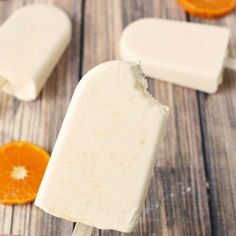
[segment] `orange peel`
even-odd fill
[[[178,0],[179,4],[182,6],[185,11],[194,16],[196,16],[208,18],[215,18],[223,16],[229,13],[235,9],[236,5],[236,0]]]

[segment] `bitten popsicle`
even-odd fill
[[[75,91],[60,132],[38,194],[35,204],[47,212],[55,216],[101,229],[112,229],[125,232],[131,232],[137,225],[156,161],[160,155],[158,151],[168,115],[169,108],[158,103],[147,91],[147,83],[139,65],[121,61],[110,61],[97,66],[86,74],[79,83]],[[75,235],[88,235],[92,232],[87,226],[77,225]],[[80,229],[88,234],[79,233]]]
[[[21,100],[26,101],[35,100],[61,56],[68,45],[71,38],[71,23],[69,17],[60,9],[51,5],[43,4],[32,4],[18,9],[1,25],[0,30],[0,90],[12,95]]]
[[[227,59],[228,52],[227,47],[229,42],[230,32],[228,28],[194,23],[189,23],[177,21],[154,18],[146,18],[136,21],[127,26],[123,31],[120,42],[120,52],[122,60],[135,61],[141,61],[143,70],[146,75],[154,78],[210,93],[215,93],[223,79],[222,74],[224,65],[225,66],[236,70],[236,61],[232,59]]]

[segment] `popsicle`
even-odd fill
[[[112,229],[125,232],[131,232],[137,224],[142,208],[156,161],[159,156],[158,147],[162,137],[168,113],[168,107],[158,103],[147,91],[147,84],[139,65],[121,61],[110,61],[97,66],[86,74],[79,83],[75,91],[53,151],[50,161],[37,196],[35,204],[52,215],[100,229]],[[91,232],[91,228],[77,224],[76,231]],[[86,234],[77,234],[73,235],[88,235]]]
[[[24,101],[30,101],[36,99],[43,86],[57,63],[68,44],[71,37],[71,24],[69,18],[63,11],[56,7],[45,4],[35,4],[20,8],[13,13],[0,27],[0,90],[10,94]]]
[[[147,76],[209,93],[215,93],[222,80],[222,74],[224,65],[232,69],[236,69],[236,64],[234,59],[227,59],[228,52],[227,47],[229,42],[230,32],[228,28],[223,27],[206,25],[194,23],[190,23],[154,18],[146,18],[136,21],[127,26],[123,31],[120,42],[120,53],[122,59],[130,61],[141,61],[143,70]]]

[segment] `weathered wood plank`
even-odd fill
[[[81,5],[82,1],[68,1],[64,0],[56,1],[51,0],[45,1],[1,1],[0,10],[1,21],[9,15],[9,14],[22,5],[37,2],[43,2],[52,3],[59,6],[67,12],[72,19],[74,31],[70,47],[63,56],[39,97],[36,101],[28,103],[21,102],[3,93],[0,94],[0,143],[2,144],[12,140],[27,140],[45,148],[50,152],[52,149],[73,92],[78,81],[78,77],[80,60],[80,37],[81,15],[82,10]],[[50,216],[32,205],[28,205],[9,207],[11,206],[0,206],[0,233],[10,233],[22,235],[39,236],[48,236],[71,235],[73,224],[69,222]]]
[[[199,93],[199,97],[201,112],[202,128],[204,136],[206,168],[209,179],[209,192],[212,227],[213,235],[219,236],[226,235],[236,235],[236,182],[235,184],[236,173],[235,169],[236,165],[236,112],[236,72],[226,70],[224,74],[224,81],[217,92],[217,93],[210,95]],[[200,20],[196,18],[190,17],[190,21],[226,26],[230,28],[232,33],[229,48],[229,53],[231,57],[236,58],[236,28],[235,30],[236,20],[235,15],[232,14],[218,20]]]
[[[153,178],[143,213],[138,229],[132,235],[211,235],[211,230],[206,187],[206,182],[201,141],[199,115],[197,95],[195,91],[168,84],[163,82],[156,81],[149,79],[150,89],[155,97],[171,107],[171,114],[169,122],[168,131],[164,143],[161,148],[160,153],[161,158],[155,170],[155,174]],[[115,1],[109,0],[104,0],[102,5],[99,0],[88,0],[85,6],[85,23],[83,69],[84,73],[96,65],[107,60],[115,59],[119,58],[117,49],[122,28],[130,22],[136,19],[146,16],[152,16],[185,20],[185,16],[178,8],[175,0],[164,1],[152,0],[128,0],[124,1],[120,0]],[[101,231],[101,235],[125,235],[116,232],[108,231]]]

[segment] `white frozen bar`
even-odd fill
[[[71,24],[69,18],[63,11],[56,7],[44,4],[35,4],[20,8],[13,13],[0,27],[0,79],[5,82],[0,89],[5,92],[10,94],[22,100],[27,101],[34,100],[38,95],[68,44],[71,37]]]
[[[146,75],[154,78],[210,93],[215,92],[222,81],[222,75],[225,59],[227,55],[227,48],[229,40],[230,32],[228,28],[202,24],[190,23],[152,18],[146,18],[136,21],[127,26],[123,32],[120,42],[120,53],[122,59],[130,61],[141,61],[143,70]]]
[[[158,150],[168,113],[168,108],[158,103],[147,91],[147,84],[139,65],[120,61],[112,61],[101,64],[90,71],[82,78],[76,89],[57,140],[47,169],[36,200],[35,204],[50,214],[72,221],[103,229],[112,229],[127,232],[132,231],[138,222],[153,171],[154,166],[159,155]]]

